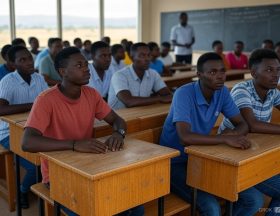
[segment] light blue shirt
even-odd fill
[[[88,85],[89,86],[96,89],[101,95],[104,98],[106,98],[108,95],[110,84],[112,76],[112,71],[109,69],[105,71],[104,76],[102,81],[101,79],[97,73],[92,63],[88,65],[90,71],[90,75],[91,75]]]
[[[255,117],[260,121],[266,122],[270,122],[272,114],[273,107],[276,106],[280,105],[280,91],[277,89],[270,89],[267,93],[267,94],[266,98],[264,102],[262,101],[257,93],[253,83],[253,80],[249,80],[247,81],[241,82],[237,84],[232,88],[231,93],[230,93],[236,105],[239,109],[246,108],[250,108],[253,112]],[[224,117],[222,124],[220,125],[219,132],[220,132],[226,128],[234,129],[234,125],[231,123],[229,119],[225,118]]]
[[[125,67],[127,66],[123,63],[123,60],[120,61],[119,64],[117,63],[113,56],[111,58],[111,63],[109,69],[114,73],[118,71],[119,71]]]
[[[50,54],[48,54],[44,57],[43,57],[39,65],[39,71],[41,74],[49,76],[49,78],[57,81],[61,81],[62,79],[61,77],[55,68],[53,59],[51,58]]]
[[[229,118],[233,117],[239,114],[239,110],[238,109],[231,98],[228,90],[225,86],[221,89],[214,92],[210,104],[206,100],[202,93],[199,83],[199,81],[187,84],[177,89],[174,95],[171,106],[170,111],[166,119],[164,124],[163,129],[160,140],[160,145],[166,146],[180,150],[181,154],[177,158],[172,159],[172,163],[185,163],[187,160],[187,155],[184,151],[184,147],[181,143],[176,129],[176,122],[184,122],[190,124],[192,132],[204,135],[208,135],[213,127],[220,113],[222,113]]]
[[[17,71],[10,73],[3,78],[0,82],[0,99],[3,99],[8,101],[10,105],[18,104],[33,103],[35,99],[40,93],[48,88],[48,86],[44,79],[41,75],[37,73],[33,73],[31,76],[31,80],[30,85],[24,81]],[[0,141],[9,136],[9,127],[8,123],[4,122],[5,121],[0,121]]]
[[[166,86],[157,72],[151,69],[146,70],[142,80],[138,77],[133,68],[133,65],[131,65],[126,67],[120,71],[114,73],[112,77],[110,89],[109,90],[108,103],[114,110],[119,109],[127,107],[122,101],[118,99],[117,95],[120,91],[125,90],[129,90],[132,96],[145,97],[150,97],[154,93],[158,92],[158,91]]]
[[[34,65],[35,69],[39,69],[39,65],[42,59],[49,54],[49,50],[50,49],[46,48],[42,50],[36,57]]]

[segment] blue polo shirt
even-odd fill
[[[10,72],[7,68],[5,64],[1,64],[3,65],[0,65],[0,80],[6,75]]]
[[[155,61],[151,62],[149,67],[157,72],[161,75],[163,74],[164,65],[163,65],[162,61],[161,61],[157,59]]]
[[[213,127],[220,113],[221,113],[228,118],[232,118],[240,113],[238,108],[237,108],[230,95],[228,89],[224,86],[222,89],[215,91],[210,104],[206,101],[204,97],[200,88],[199,81],[187,84],[177,89],[174,95],[169,114],[166,119],[163,127],[163,131],[161,135],[160,142],[161,145],[173,148],[180,150],[181,155],[173,159],[172,158],[172,163],[185,163],[187,160],[187,155],[184,151],[184,146],[180,142],[176,129],[176,122],[185,122],[191,125],[191,130],[192,132],[204,135],[208,135]]]

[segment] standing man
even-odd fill
[[[174,47],[175,47],[175,50],[174,50],[176,58],[176,62],[180,63],[184,63],[191,64],[192,62],[192,46],[195,42],[195,40],[194,31],[192,26],[188,25],[188,15],[184,12],[182,12],[179,17],[181,23],[177,25],[172,28],[170,38]]]

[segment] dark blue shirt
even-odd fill
[[[5,64],[1,64],[3,65],[0,65],[0,80],[6,75],[10,72],[7,68]]]

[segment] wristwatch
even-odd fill
[[[123,138],[125,138],[126,132],[125,130],[120,128],[121,129],[119,129],[114,132],[120,133],[118,134],[122,135]]]

